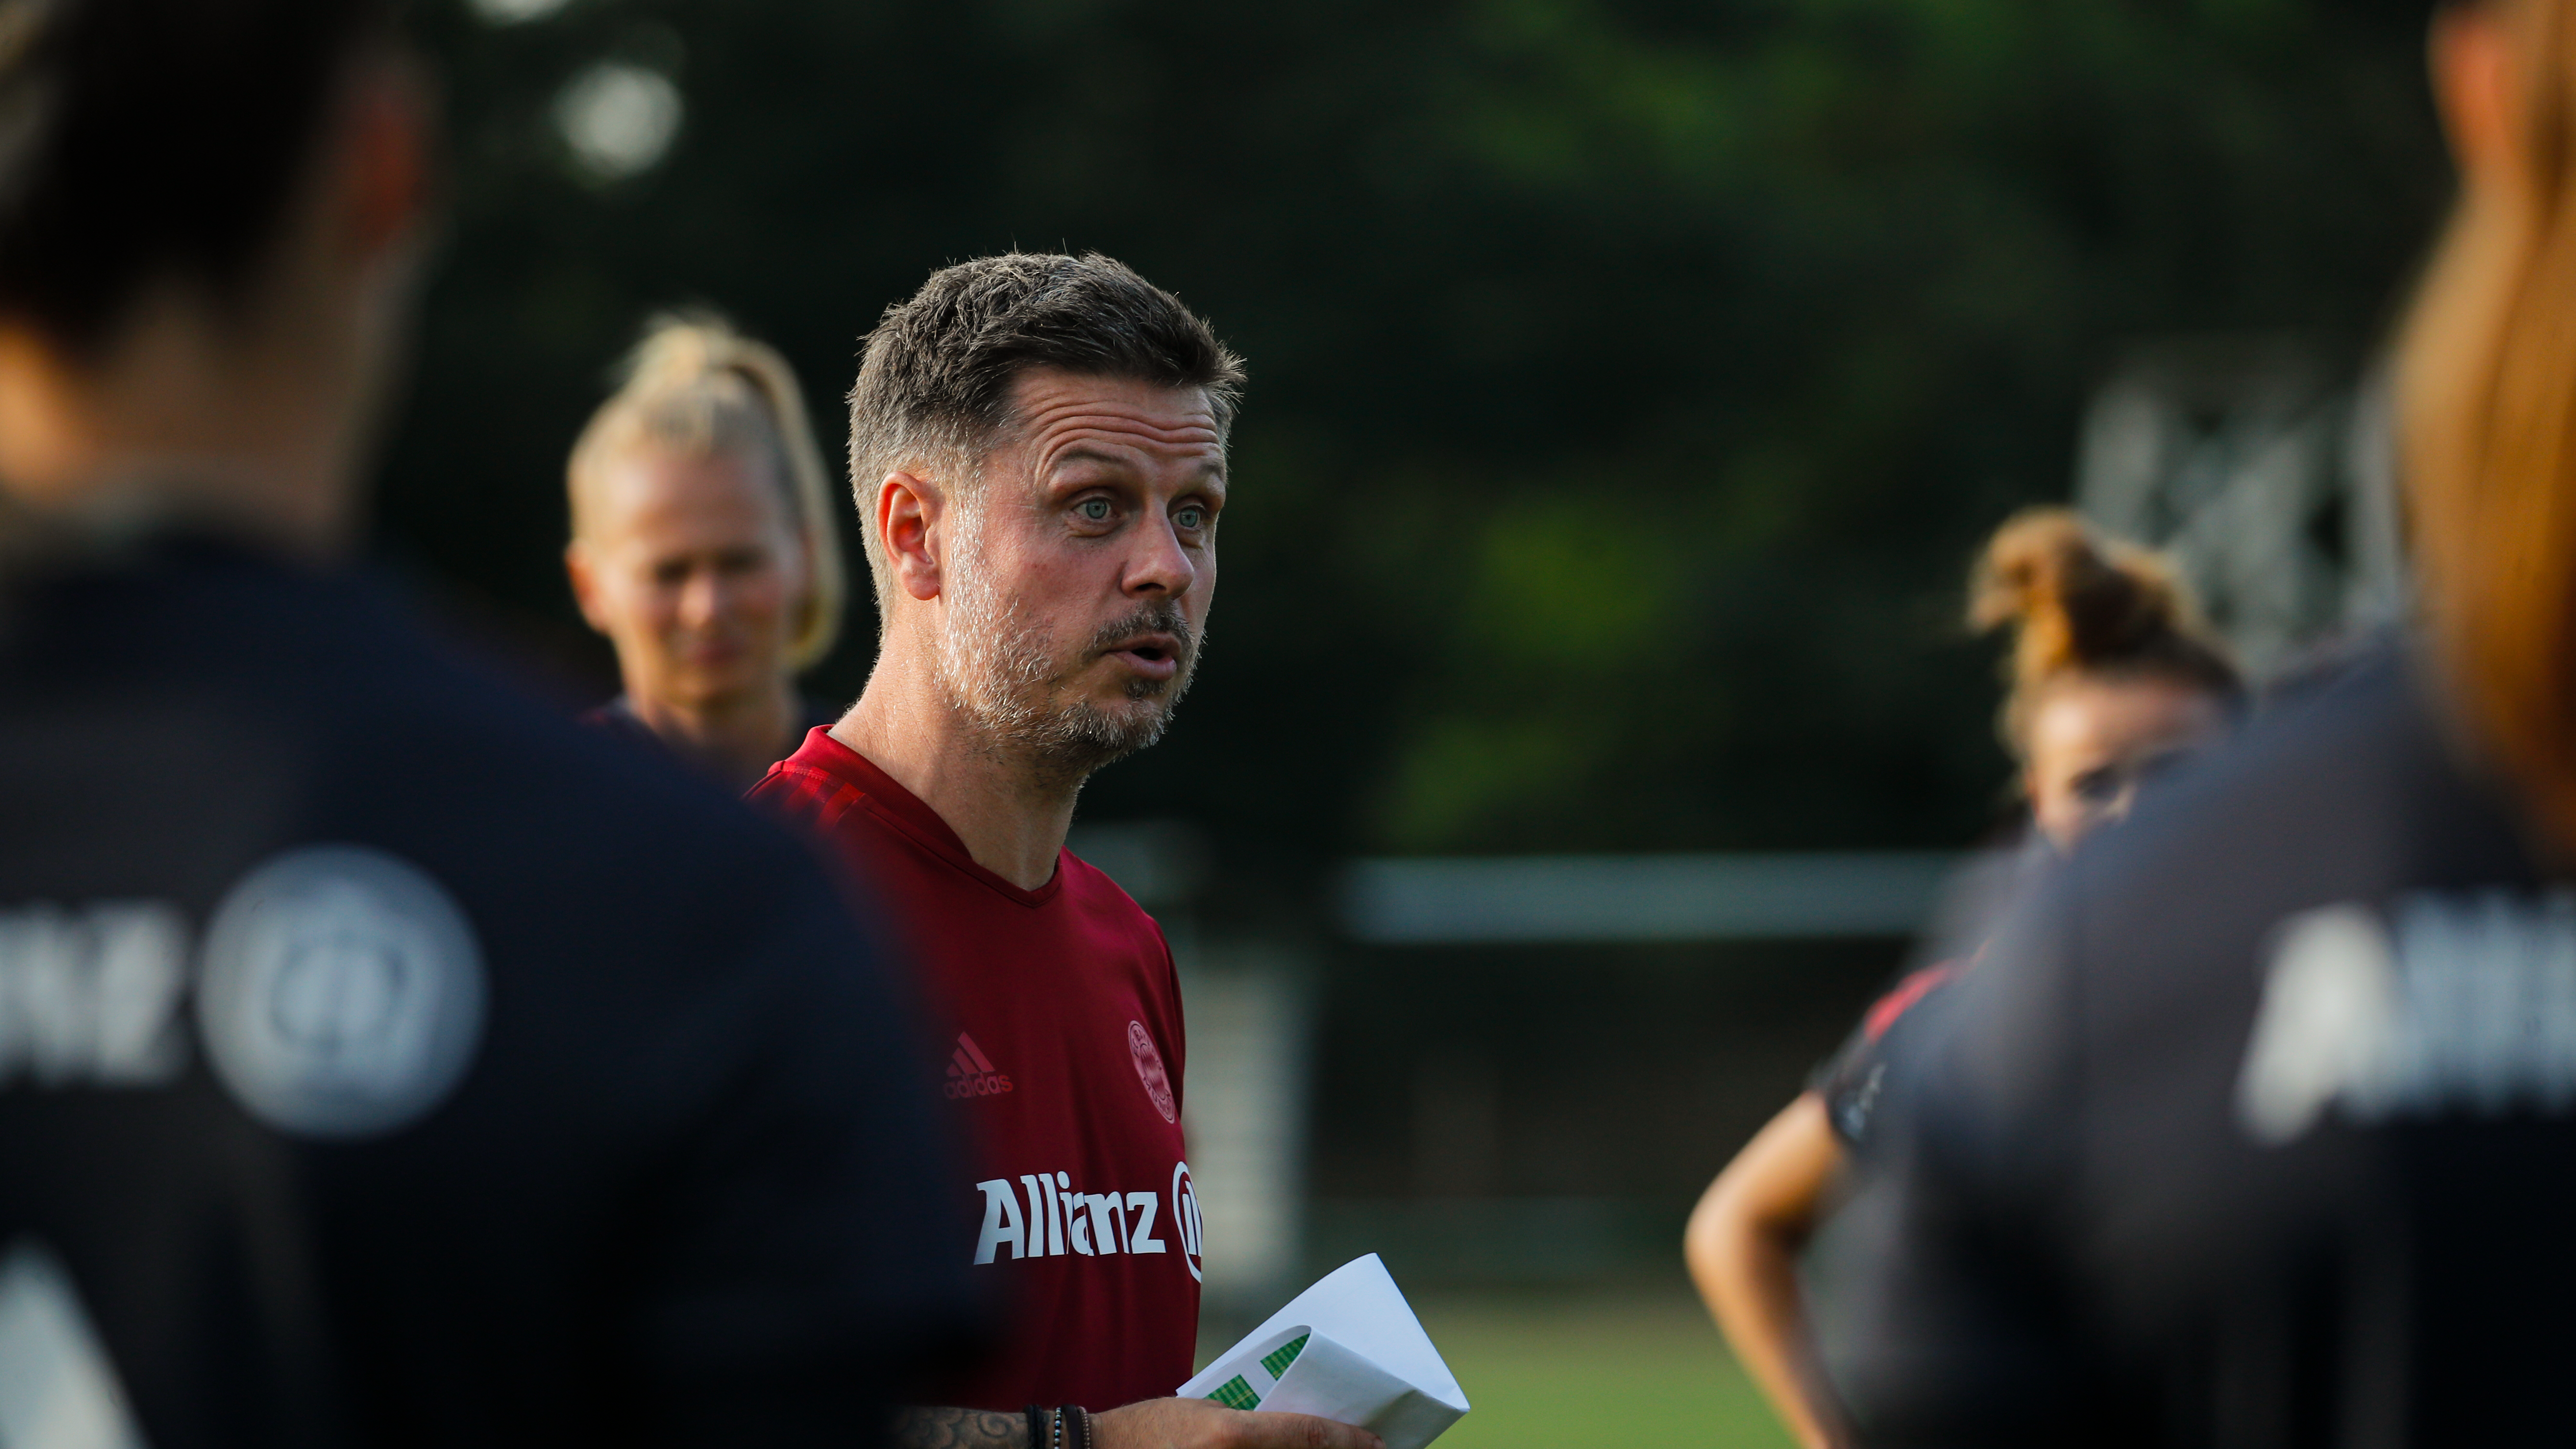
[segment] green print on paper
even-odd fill
[[[1302,1334],[1260,1360],[1261,1367],[1275,1380],[1295,1361],[1311,1335]]]

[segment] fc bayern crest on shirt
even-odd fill
[[[253,1115],[279,1130],[335,1138],[369,1136],[405,1125],[433,1109],[464,1074],[480,1038],[486,988],[478,942],[466,917],[444,888],[418,868],[380,850],[346,844],[295,849],[270,860],[233,887],[210,922],[201,978],[199,1028],[216,1074]]]
[[[1135,1067],[1149,1099],[1167,1123],[1177,1122],[1177,1106],[1168,1073],[1151,1035],[1141,1023],[1131,1020],[1128,1027],[1128,1040]]]

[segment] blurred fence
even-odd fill
[[[1961,858],[1945,852],[1838,852],[1783,854],[1702,854],[1362,860],[1347,868],[1340,892],[1339,921],[1350,938],[1364,944],[1433,946],[1598,942],[1689,942],[1907,936],[1924,924]]]
[[[1365,1251],[1381,1251],[1407,1280],[1428,1283],[1587,1283],[1670,1272],[1680,1218],[1697,1187],[1762,1119],[1786,1101],[1934,912],[1963,857],[1927,852],[1384,859],[1357,861],[1340,874],[1334,941],[1297,944],[1204,932],[1193,904],[1198,836],[1166,821],[1086,829],[1073,843],[1158,914],[1182,964],[1190,1030],[1185,1125],[1208,1224],[1207,1297],[1215,1321],[1265,1312],[1303,1276]]]

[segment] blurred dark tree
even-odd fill
[[[1172,739],[1093,784],[1091,814],[1186,814],[1211,828],[1239,879],[1359,852],[1958,844],[1992,819],[2006,769],[1990,734],[1991,665],[1954,622],[1963,568],[1981,535],[2015,504],[2065,493],[2082,399],[2121,344],[2142,334],[2288,328],[2339,340],[2353,362],[2378,333],[2448,188],[2420,75],[2424,6],[2293,0],[1325,0],[1279,8],[1144,0],[570,0],[425,0],[421,29],[444,63],[454,155],[451,237],[429,307],[417,387],[383,473],[380,526],[388,553],[476,612],[605,679],[559,579],[561,455],[646,310],[713,303],[796,359],[833,448],[858,336],[937,264],[1010,246],[1109,251],[1206,311],[1252,364],[1210,661]],[[623,181],[584,176],[555,125],[564,88],[603,60],[667,76],[686,108],[667,156]],[[872,633],[864,607],[817,689],[854,696]]]

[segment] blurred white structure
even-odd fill
[[[1182,980],[1190,1034],[1184,1118],[1194,1181],[1206,1221],[1205,1292],[1212,1297],[1255,1307],[1277,1300],[1303,1267],[1307,1074],[1312,1028],[1312,973],[1298,954],[1276,947],[1249,944],[1198,953]]]
[[[1909,935],[1925,924],[1961,857],[1949,852],[1886,851],[1367,859],[1351,863],[1343,878],[1338,913],[1352,939],[1376,945],[1435,945],[1815,939]]]
[[[2406,607],[2387,390],[2380,373],[2353,384],[2327,367],[2322,350],[2295,337],[2173,339],[2136,347],[2095,394],[2083,423],[2075,493],[2079,509],[2116,535],[2172,553],[2210,613],[2257,679],[2271,674],[2317,643],[2398,620]]]
[[[1148,821],[1078,827],[1069,843],[1076,854],[1111,876],[1161,923],[1180,969],[1188,1042],[1182,1111],[1192,1177],[1206,1226],[1204,1292],[1222,1314],[1265,1311],[1292,1289],[1303,1266],[1307,1079],[1312,1030],[1312,964],[1301,952],[1275,944],[1201,935],[1193,905],[1209,874],[1205,838],[1184,822]]]

